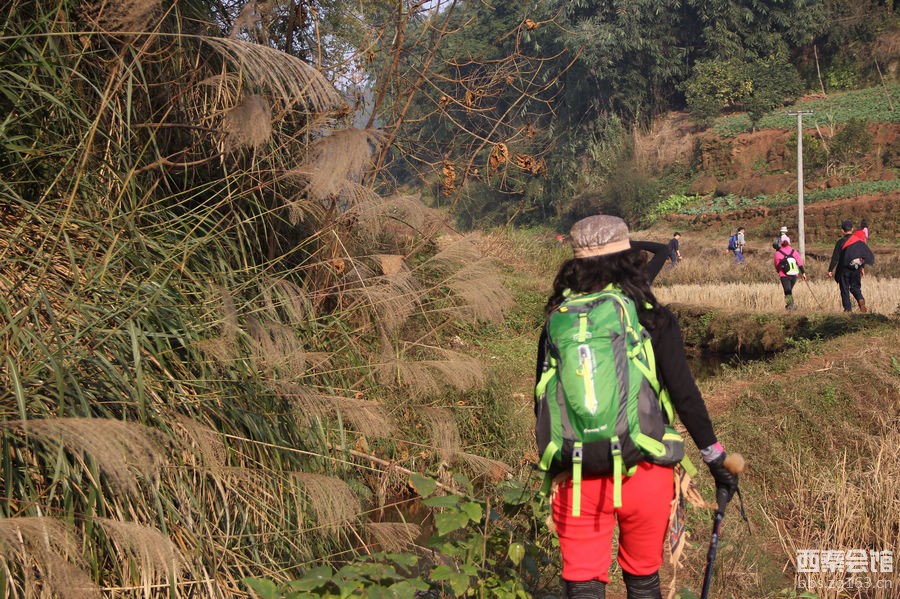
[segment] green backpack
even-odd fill
[[[658,382],[654,355],[649,334],[639,322],[634,302],[613,285],[601,291],[588,294],[571,294],[550,314],[545,326],[546,340],[543,373],[535,389],[539,468],[546,472],[542,494],[547,495],[554,474],[571,469],[573,484],[572,516],[580,516],[580,491],[583,472],[605,475],[612,474],[614,478],[614,507],[621,507],[621,477],[632,474],[640,461],[669,465],[683,461],[690,472],[695,469],[684,459],[684,444],[681,435],[673,428],[674,412],[667,392]]]

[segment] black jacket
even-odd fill
[[[835,280],[839,280],[842,272],[847,269],[853,260],[858,259],[862,260],[862,266],[874,264],[875,258],[873,253],[867,244],[863,241],[856,241],[845,248],[844,245],[854,234],[846,234],[837,242],[834,248],[829,266],[828,271],[833,273]]]

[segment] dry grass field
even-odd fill
[[[783,291],[778,281],[774,279],[769,283],[742,283],[726,282],[698,284],[676,284],[668,286],[658,286],[653,290],[662,303],[683,303],[718,309],[732,309],[744,311],[779,312],[785,309]],[[841,307],[838,286],[832,279],[819,278],[815,280],[799,281],[792,292],[799,312],[841,312]],[[900,311],[900,279],[868,276],[863,279],[862,289],[870,312],[892,315]]]

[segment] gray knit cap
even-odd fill
[[[573,225],[570,234],[571,242],[575,258],[584,258],[612,254],[631,249],[627,224],[621,218],[607,215],[597,215],[581,219]]]

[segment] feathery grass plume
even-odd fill
[[[62,522],[48,517],[15,517],[0,519],[0,555],[6,575],[7,584],[14,582],[5,591],[15,597],[18,584],[25,597],[42,596],[41,589],[63,599],[88,599],[101,596],[100,589],[93,582],[80,555],[80,543],[73,538]],[[18,564],[19,569],[11,568],[11,564]]]
[[[283,314],[287,323],[304,324],[314,320],[315,312],[309,294],[299,285],[289,280],[279,278],[269,281],[262,291],[263,300],[273,319]]]
[[[410,272],[404,261],[404,256],[395,254],[376,254],[372,256],[379,265],[384,275],[390,277],[398,274],[402,272],[406,273]]]
[[[275,385],[274,391],[292,403],[299,422],[305,426],[315,417],[324,417],[338,410],[345,421],[349,422],[353,429],[365,436],[385,437],[394,433],[396,429],[393,419],[389,416],[385,407],[378,402],[365,400],[361,397],[346,397],[322,393],[306,386],[278,381]]]
[[[441,231],[453,231],[448,223],[446,214],[438,210],[426,207],[421,201],[421,195],[396,195],[358,204],[347,213],[346,220],[357,236],[369,244],[379,241],[387,242],[396,247],[408,247],[414,239],[430,238]]]
[[[447,408],[426,407],[418,410],[426,420],[428,425],[433,446],[440,456],[442,462],[451,465],[461,446],[461,439],[453,415]]]
[[[345,271],[344,276],[347,286],[345,293],[355,304],[371,310],[374,320],[383,330],[394,331],[400,328],[419,305],[421,294],[419,287],[408,268],[402,262],[402,256],[399,263],[393,262],[391,267],[396,267],[396,272],[389,275],[378,275],[368,266],[358,260],[352,261],[352,267]],[[376,258],[375,262],[380,270],[384,268],[384,262]]]
[[[309,112],[326,112],[346,108],[346,103],[334,86],[316,69],[299,58],[269,47],[236,39],[207,37],[202,40],[227,61],[239,68],[242,75],[261,89],[269,90],[273,94],[272,99],[278,102],[279,109],[289,109],[300,103]]]
[[[151,31],[151,24],[158,15],[162,2],[158,0],[97,0],[83,2],[81,6],[81,12],[85,19],[101,32],[118,33],[143,33]]]
[[[461,459],[476,472],[486,477],[493,482],[498,482],[503,480],[512,473],[512,468],[502,461],[488,458],[467,452],[460,451],[456,454]]]
[[[164,440],[158,431],[137,423],[103,418],[47,418],[40,419],[8,421],[1,426],[34,438],[49,446],[61,446],[83,461],[88,455],[118,490],[137,495],[140,478],[155,480],[164,457]]]
[[[301,342],[296,333],[292,328],[286,325],[274,322],[265,322],[252,317],[247,319],[249,333],[255,342],[254,349],[255,354],[262,368],[267,371],[293,377],[305,374],[307,369],[306,355]]]
[[[380,437],[390,437],[396,430],[396,425],[384,406],[378,402],[366,400],[359,398],[334,397],[333,402],[340,411],[343,419],[351,424],[354,430],[365,436]]]
[[[280,396],[291,403],[299,423],[305,427],[313,418],[322,418],[333,412],[335,408],[335,396],[323,393],[309,386],[277,380],[271,382],[272,390]]]
[[[421,534],[421,526],[416,524],[400,522],[369,522],[365,524],[365,531],[375,544],[379,545],[382,551],[389,552],[400,552],[409,548],[414,545],[416,540]]]
[[[215,472],[225,468],[227,464],[227,449],[219,432],[186,415],[174,413],[168,416],[170,426],[181,445],[200,460],[203,466]]]
[[[347,483],[340,479],[324,475],[302,472],[295,472],[292,477],[302,489],[308,499],[308,504],[314,514],[318,529],[324,533],[337,534],[341,528],[352,524],[362,511],[360,502]]]
[[[229,35],[233,38],[237,38],[244,30],[252,40],[265,45],[268,44],[268,29],[274,7],[274,3],[266,2],[258,2],[255,0],[250,0],[244,4],[238,16],[235,20]]]
[[[454,351],[441,348],[404,344],[404,348],[395,349],[392,340],[383,336],[381,345],[382,349],[379,362],[374,368],[380,383],[388,385],[401,385],[412,397],[420,397],[440,392],[446,384],[463,391],[482,385],[484,381],[484,373],[480,362],[476,359]]]
[[[322,201],[342,194],[351,181],[357,181],[370,160],[372,153],[380,147],[383,139],[383,132],[373,129],[344,129],[318,139],[309,147],[303,164],[289,173],[306,181],[306,192],[313,200]]]
[[[95,518],[95,521],[107,536],[116,550],[119,560],[123,563],[130,563],[134,569],[132,576],[139,578],[146,597],[151,595],[151,586],[160,583],[176,584],[179,576],[189,569],[189,563],[175,544],[164,534],[155,528],[134,522],[126,522],[104,518]]]
[[[240,103],[229,110],[223,117],[224,143],[226,152],[239,148],[246,147],[257,149],[268,141],[272,136],[271,109],[264,96],[256,94],[244,98]]]
[[[216,362],[223,366],[230,366],[238,357],[238,341],[240,330],[237,311],[233,297],[228,290],[218,285],[211,285],[211,291],[216,295],[212,302],[218,301],[218,308],[221,314],[218,320],[220,336],[198,342],[200,349],[211,356]]]
[[[511,294],[504,286],[501,281],[495,265],[491,259],[482,259],[465,266],[452,275],[447,281],[449,286],[463,302],[457,308],[463,316],[470,318],[474,321],[489,322],[496,322],[502,320],[505,311],[515,303]]]
[[[436,238],[439,251],[425,262],[428,266],[442,272],[452,272],[462,266],[479,261],[484,257],[474,235],[459,236],[455,235],[443,235]]]

